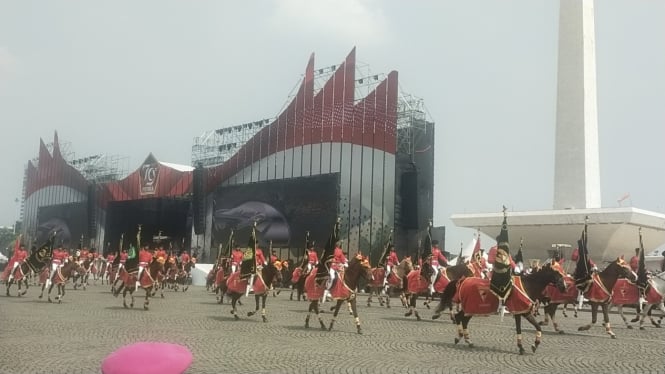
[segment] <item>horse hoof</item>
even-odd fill
[[[328,329],[329,332],[332,331],[332,327],[331,325]]]
[[[144,305],[143,309],[147,311],[148,309],[149,311],[149,307]]]
[[[535,344],[531,346],[532,352],[535,353],[537,349],[537,347]]]
[[[645,327],[644,326],[640,326],[639,330],[640,329],[641,330],[645,330]],[[661,326],[656,326],[659,327]]]
[[[525,351],[524,348],[520,347],[519,349],[519,353],[520,355],[524,355]]]
[[[130,303],[130,308],[133,308],[134,306],[134,304],[132,303]]]
[[[544,321],[539,321],[538,324],[540,326],[547,326],[548,324],[548,322]]]
[[[419,314],[416,314],[416,317],[417,321],[421,321],[421,316],[420,318]]]
[[[247,317],[249,317],[253,316],[254,313],[252,312],[248,312],[247,315]]]
[[[309,326],[309,321],[306,321],[305,326],[306,330],[307,329],[311,326]]]
[[[428,308],[426,309],[431,309],[430,305],[429,304],[425,304],[425,306]]]
[[[632,323],[638,322],[639,321],[639,317],[637,317],[631,320],[629,321]]]
[[[460,340],[460,338],[456,338],[458,337],[454,338],[454,344],[458,344]]]
[[[386,308],[391,308],[391,306],[390,305],[386,305]]]
[[[321,331],[326,331],[326,327],[324,323],[322,322],[320,322],[320,327]]]
[[[561,335],[565,334],[564,330],[560,330],[557,332]]]
[[[166,297],[162,294],[161,293],[161,298],[165,298]]]
[[[612,334],[609,336],[613,339],[616,339],[618,337],[614,334]]]
[[[633,329],[633,326],[629,325],[627,325],[627,329]]]
[[[368,301],[367,306],[367,307],[371,307],[371,305]]]
[[[239,316],[235,314],[234,315],[234,319],[237,320],[235,321],[240,320]]]
[[[361,329],[359,328],[361,327],[358,327],[357,332],[358,334],[362,335],[363,333]]]
[[[266,316],[262,316],[262,320],[264,323],[268,322],[267,317]]]
[[[53,302],[49,296],[48,301],[50,303],[52,303]]]
[[[403,315],[406,317],[408,317],[412,315],[412,311],[408,311],[410,312],[407,312]]]
[[[586,325],[588,326],[580,326],[578,329],[578,331],[586,331],[590,329],[590,326]]]
[[[125,304],[123,304],[123,307],[126,309],[128,309],[128,306]]]
[[[432,320],[435,320],[440,318],[441,314],[437,313],[436,313],[432,315]]]
[[[39,295],[38,298],[41,299],[43,298],[43,295]]]
[[[473,348],[476,346],[472,343],[469,343],[468,346],[469,348]]]

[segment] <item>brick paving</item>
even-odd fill
[[[268,299],[268,323],[262,323],[260,315],[235,321],[229,312],[230,304],[216,304],[215,298],[201,287],[192,287],[186,292],[165,291],[165,299],[152,299],[149,311],[143,311],[143,292],[136,298],[135,309],[125,310],[120,299],[112,297],[107,286],[90,286],[86,291],[69,289],[62,304],[53,304],[37,299],[37,289],[32,287],[25,297],[5,297],[3,284],[0,299],[0,373],[99,373],[103,357],[121,346],[141,341],[162,341],[185,345],[193,352],[194,360],[188,373],[533,373],[567,372],[582,373],[665,373],[665,330],[649,326],[644,330],[626,328],[615,313],[610,318],[619,339],[611,340],[599,325],[588,332],[577,332],[577,327],[590,321],[590,313],[582,311],[578,319],[558,317],[567,334],[559,335],[546,326],[542,344],[534,355],[528,347],[525,355],[519,356],[515,343],[513,319],[507,315],[502,323],[498,316],[472,319],[470,329],[475,348],[453,344],[456,328],[446,319],[434,321],[430,319],[432,313],[419,305],[422,321],[405,317],[395,298],[391,309],[382,308],[375,302],[371,308],[366,306],[366,296],[360,295],[359,312],[364,334],[358,336],[351,316],[341,312],[332,332],[319,330],[315,319],[310,329],[303,328],[308,303],[288,300],[288,292]],[[533,329],[528,325],[522,333],[527,348],[533,340]],[[242,315],[254,307],[252,296],[239,308]],[[329,312],[323,316],[327,324],[332,316]]]

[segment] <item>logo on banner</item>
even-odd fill
[[[156,192],[158,181],[159,171],[159,167],[158,163],[151,163],[142,165],[140,171],[140,195],[154,195]]]

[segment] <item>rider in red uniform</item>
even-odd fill
[[[183,270],[184,270],[185,265],[189,262],[191,258],[188,252],[186,251],[185,251],[181,254],[180,263]]]
[[[10,273],[8,278],[8,282],[12,281],[13,278],[16,270],[25,260],[28,256],[27,252],[25,249],[25,245],[21,244],[18,248],[14,253],[12,257],[13,263],[12,269]]]
[[[336,279],[337,272],[342,270],[346,267],[348,267],[348,261],[346,257],[339,244],[337,243],[333,253],[332,263],[330,267],[328,284],[327,285],[327,289],[331,288],[335,279]]]
[[[137,278],[136,284],[137,290],[140,286],[140,281],[142,274],[144,270],[149,264],[152,261],[153,255],[149,250],[148,244],[144,244],[143,248],[139,252],[138,256],[139,262]]]
[[[257,247],[255,251],[255,257],[257,269],[266,265],[266,260],[264,256],[263,252],[261,248]]]
[[[307,268],[308,274],[319,262],[318,255],[316,251],[313,246],[313,245],[309,244],[310,248],[307,249],[307,253],[308,259]]]
[[[640,248],[635,248],[635,255],[631,257],[630,262],[630,267],[633,272],[637,273],[639,264],[639,256]]]
[[[447,259],[442,253],[438,246],[438,240],[434,240],[432,243],[432,250],[431,261],[430,263],[434,271],[431,277],[430,288],[430,292],[434,294],[434,284],[441,268],[447,266]]]
[[[49,278],[47,279],[45,288],[48,288],[52,282],[55,275],[58,269],[62,267],[68,254],[68,253],[59,247],[54,249],[52,256],[51,269],[51,273]]]
[[[386,269],[383,286],[387,285],[388,278],[393,269],[393,267],[399,264],[399,259],[395,250],[395,249],[394,245],[390,245],[389,249],[389,253],[387,258],[386,261]]]
[[[238,248],[234,248],[232,251],[231,259],[232,257],[231,268],[232,272],[236,272],[240,268],[240,264],[242,263],[243,256],[243,252]]]

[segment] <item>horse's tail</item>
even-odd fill
[[[448,284],[445,288],[442,294],[440,302],[437,308],[437,311],[443,311],[446,307],[451,308],[452,306],[452,301],[454,296],[457,289],[457,285],[460,279],[455,279]]]

